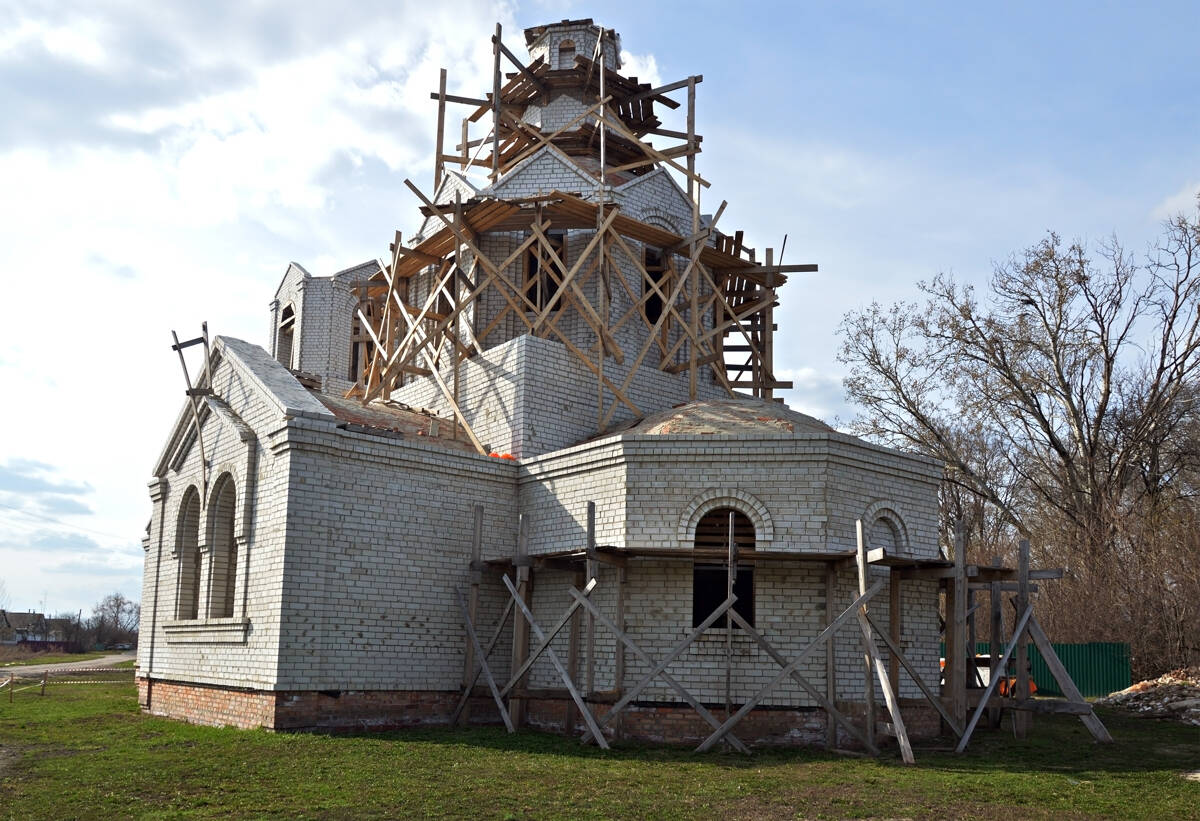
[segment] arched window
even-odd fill
[[[286,367],[292,368],[292,357],[295,317],[294,306],[288,305],[281,314],[276,341],[276,359]]]
[[[235,538],[236,488],[232,476],[227,473],[221,476],[214,487],[208,518],[208,535],[210,570],[210,584],[208,602],[208,613],[211,618],[231,617],[234,613],[234,600],[238,562],[237,547]]]
[[[191,486],[186,490],[180,509],[176,526],[177,588],[176,619],[197,619],[199,615],[200,566],[199,535],[200,513],[200,495],[195,487]]]
[[[574,68],[575,62],[576,48],[575,43],[571,40],[564,40],[560,42],[558,49],[558,69],[562,70]]]
[[[651,279],[655,285],[661,286],[667,271],[667,262],[666,255],[659,249],[646,246],[644,250],[644,268],[650,279],[643,280],[644,314],[647,321],[652,324],[657,322],[662,315],[664,308],[663,298],[652,288]]]
[[[693,566],[693,626],[698,626],[726,599],[728,578],[727,561],[720,558],[727,555],[730,529],[739,553],[755,549],[755,528],[748,516],[732,508],[722,507],[708,512],[697,523],[694,542],[696,553]],[[733,609],[753,627],[755,622],[753,565],[739,563],[735,571],[733,592],[738,597]],[[727,626],[724,614],[712,626],[720,628]]]

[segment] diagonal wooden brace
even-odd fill
[[[1017,645],[1017,640],[1025,629],[1032,615],[1032,605],[1028,605],[1018,620],[1007,648],[999,661],[994,667],[988,684],[955,749],[956,754],[964,752],[974,730],[994,691],[1002,678],[1006,678],[1004,672],[1007,668],[1008,661]]]
[[[921,690],[925,697],[938,712],[957,737],[962,738],[963,731],[943,705],[940,698],[936,696],[924,681],[918,672],[899,647],[890,637],[886,631],[881,630],[868,613],[867,617],[868,621],[884,642],[892,654],[901,664]]]
[[[584,599],[578,591],[572,589],[571,593],[592,616],[628,648],[641,661],[651,667],[655,666],[654,660],[644,651],[622,630],[590,601]],[[664,670],[660,675],[663,680],[677,692],[684,701],[688,704],[714,729],[720,726],[719,720],[696,699],[690,693],[680,682]],[[736,750],[749,755],[749,750],[734,734],[730,733],[725,738]]]
[[[473,672],[451,718],[451,725],[456,725],[469,699],[470,695],[482,672],[482,667],[476,664]],[[496,625],[491,639],[485,649],[485,657],[489,656],[498,642],[513,607],[510,601],[504,609]]]
[[[868,740],[859,728],[842,713],[813,685],[797,670],[793,670],[789,676],[805,691],[839,724],[852,736],[874,755],[879,751]],[[766,653],[782,667],[788,667],[788,661],[736,611],[731,611],[732,618]],[[725,735],[725,740],[729,740],[731,733]],[[719,729],[719,724],[713,726]]]
[[[714,733],[697,747],[698,753],[709,750],[724,737],[726,733],[744,718],[748,714],[781,682],[803,663],[807,656],[827,640],[847,621],[854,616],[858,608],[875,596],[883,588],[883,583],[880,579],[871,588],[861,595],[845,610],[818,634],[793,661],[786,666],[751,699],[744,704],[734,715],[729,717]]]
[[[506,695],[510,692],[533,665],[541,654],[566,626],[580,605],[577,600],[568,609],[559,621],[540,642],[517,671],[511,676],[509,682],[501,689],[501,695]],[[593,578],[588,582],[583,591],[582,595],[586,597],[590,594],[597,584],[597,580]],[[578,592],[572,587],[572,592]]]
[[[516,732],[512,721],[501,697],[493,676],[487,663],[487,659],[469,616],[469,611],[466,601],[460,591],[458,597],[463,614],[466,629],[480,663],[482,672],[488,685],[501,716],[509,733]],[[465,691],[469,694],[470,688]]]
[[[508,576],[502,576],[502,580],[508,589],[513,600],[524,616],[529,628],[542,644],[540,646],[562,679],[591,733],[597,738],[597,743],[604,749],[610,748],[600,730],[591,711],[583,700],[573,682],[569,673],[549,644],[529,609],[521,598],[520,594]]]
[[[679,643],[645,676],[608,711],[602,718],[600,723],[602,727],[607,724],[635,700],[638,695],[702,634],[737,602],[736,595],[731,595],[707,618]],[[592,736],[585,733],[582,740],[585,744]]]

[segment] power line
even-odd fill
[[[64,528],[85,532],[127,542],[132,540],[128,535],[122,536],[66,522],[56,518],[32,512],[20,507],[0,502],[0,507],[6,508],[19,514],[57,525]]]

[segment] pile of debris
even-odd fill
[[[1139,682],[1128,688],[1098,700],[1096,704],[1116,708],[1150,718],[1167,718],[1200,727],[1200,666],[1193,666],[1169,672],[1158,678]]]

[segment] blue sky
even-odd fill
[[[182,379],[168,342],[171,328],[190,335],[207,319],[213,332],[263,342],[271,294],[290,259],[321,275],[384,253],[393,230],[414,230],[414,203],[402,180],[429,186],[437,69],[450,68],[450,92],[476,96],[488,85],[491,28],[498,19],[516,52],[525,26],[588,15],[621,33],[631,73],[664,83],[699,72],[698,127],[706,138],[698,169],[712,182],[703,210],[729,200],[722,228],[745,230],[751,245],[776,247],[787,233],[786,262],[816,262],[820,273],[795,277],[782,294],[777,365],[798,384],[787,401],[824,418],[846,417],[836,355],[838,319],[849,309],[914,297],[914,282],[943,270],[981,284],[994,262],[1035,242],[1048,230],[1096,242],[1116,232],[1131,251],[1142,252],[1168,214],[1191,207],[1200,185],[1200,73],[1196,69],[1200,4],[1135,4],[705,3],[291,3],[0,2],[0,256],[6,293],[0,304],[0,383],[6,387],[0,442],[0,575],[12,607],[85,611],[111,589],[140,596],[140,535],[151,512],[145,482],[182,399]]]

